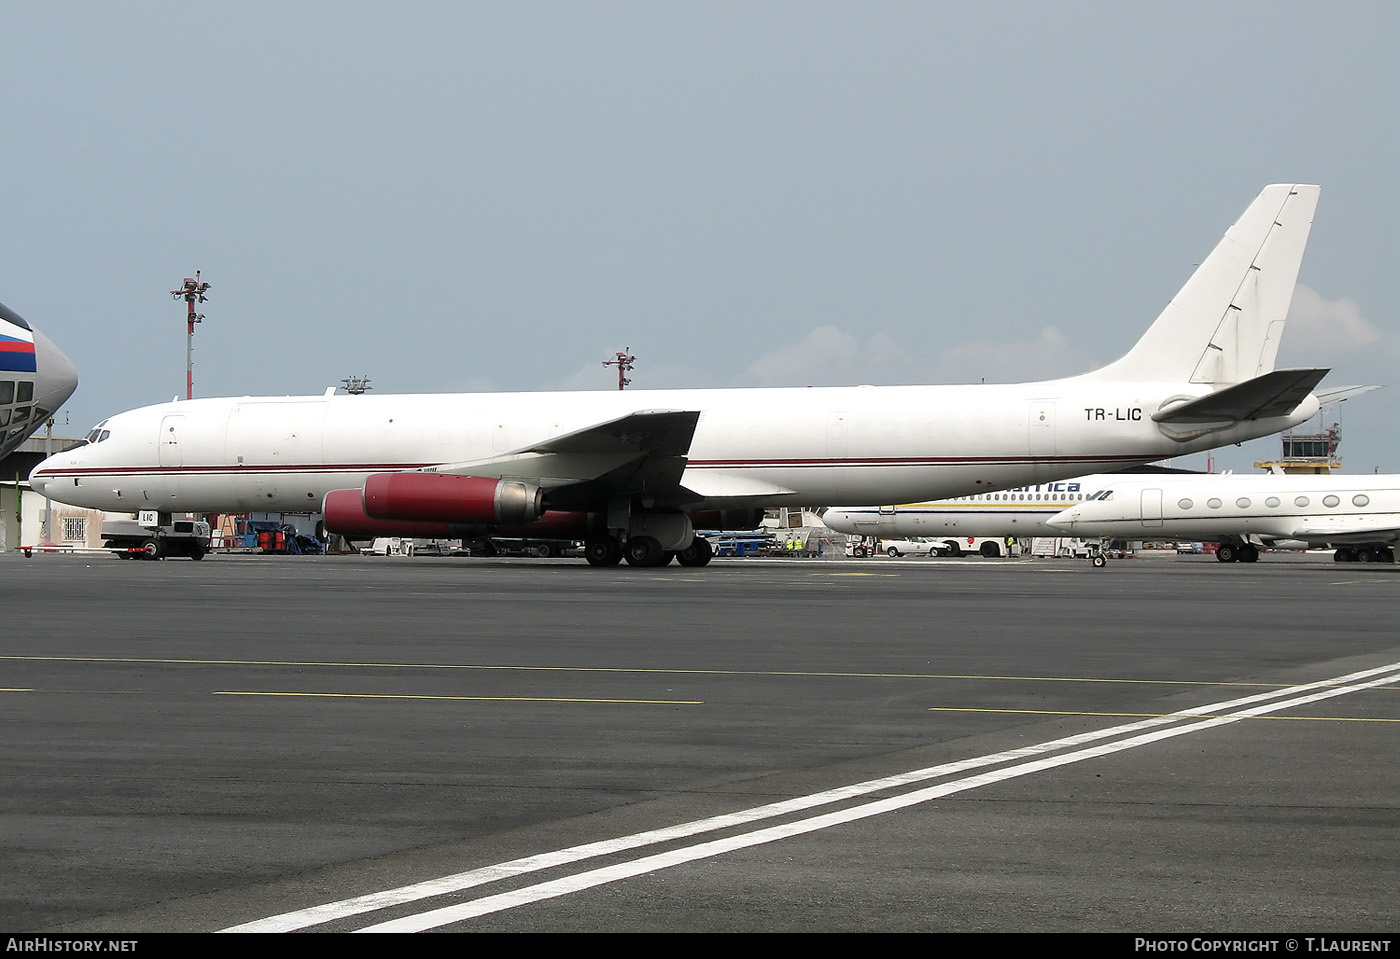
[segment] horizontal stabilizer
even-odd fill
[[[1366,393],[1383,388],[1379,385],[1356,385],[1358,386],[1335,387],[1325,390],[1314,391],[1321,408],[1341,402]]]
[[[1153,420],[1160,423],[1186,424],[1228,421],[1233,422],[1283,416],[1293,412],[1330,370],[1326,369],[1287,369],[1273,371],[1204,396],[1168,408],[1153,415]]]

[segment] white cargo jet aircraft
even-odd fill
[[[1400,537],[1400,475],[1339,475],[1230,474],[1172,478],[1168,485],[1149,477],[1124,476],[1082,503],[1071,506],[1047,520],[1052,527],[1083,538],[1178,539],[1219,542],[1215,557],[1222,562],[1255,562],[1261,546],[1304,547],[1334,547],[1336,561],[1394,562],[1394,544]]]
[[[1266,186],[1128,354],[1098,371],[1066,379],[1010,385],[687,390],[501,394],[371,395],[200,399],[153,406],[113,416],[93,431],[97,441],[51,458],[35,468],[30,482],[61,502],[110,510],[203,511],[324,511],[327,529],[350,536],[395,535],[568,537],[585,539],[592,564],[662,565],[676,555],[687,566],[709,562],[709,547],[693,528],[754,528],[759,508],[778,505],[913,502],[1012,487],[1123,467],[1247,440],[1306,422],[1319,408],[1311,391],[1327,370],[1274,370],[1275,358],[1319,193],[1315,185]]]

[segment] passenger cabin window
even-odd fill
[[[1369,505],[1369,497],[1365,494],[1358,494],[1353,497],[1352,504],[1358,507],[1363,507]]]
[[[1222,505],[1222,499],[1213,497],[1207,501],[1207,506],[1212,509],[1219,509]]]
[[[1276,496],[1268,496],[1265,502],[1266,506],[1270,508],[1276,508],[1280,506],[1281,500]]]
[[[1323,504],[1329,508],[1339,506],[1340,501],[1338,496],[1329,494],[1323,498]]]
[[[1182,498],[1178,504],[1179,508],[1183,510],[1190,510],[1194,504],[1190,498]]]
[[[1243,509],[1249,508],[1251,504],[1251,500],[1247,497],[1241,497],[1237,499],[1236,504],[1238,508]]]
[[[1306,507],[1311,503],[1307,496],[1300,495],[1295,498],[1295,505],[1301,507]]]

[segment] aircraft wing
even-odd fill
[[[1314,519],[1294,529],[1289,538],[1313,542],[1326,542],[1331,543],[1395,541],[1400,538],[1400,514],[1378,514],[1355,517],[1340,517],[1335,521]]]
[[[611,495],[650,493],[663,497],[680,495],[680,483],[700,411],[652,410],[639,411],[562,435],[496,457],[437,466],[433,472],[489,477],[530,479],[544,489],[551,509],[569,509]]]
[[[1276,370],[1158,412],[1151,417],[1155,422],[1181,424],[1240,421],[1288,415],[1301,403],[1330,370],[1326,369],[1286,369]]]

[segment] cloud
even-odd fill
[[[746,378],[755,386],[825,385],[838,382],[850,383],[864,364],[859,339],[828,324],[812,330],[803,339],[765,354],[751,363],[746,372]]]
[[[1071,349],[1068,340],[1055,326],[1044,327],[1034,339],[1005,341],[985,338],[943,348],[930,357],[882,332],[862,338],[831,325],[815,328],[800,340],[768,352],[751,363],[746,372],[744,385],[769,386],[882,384],[919,384],[1035,381],[1083,372],[1091,365],[1082,354]]]
[[[1362,316],[1358,304],[1349,299],[1326,300],[1313,288],[1300,284],[1296,286],[1287,319],[1285,337],[1291,350],[1351,351],[1374,345],[1388,338]]]
[[[1054,325],[1043,328],[1034,340],[1003,341],[990,338],[979,339],[941,349],[931,383],[975,383],[979,382],[1008,383],[1044,380],[1085,372],[1094,364],[1081,352],[1072,350],[1066,337]]]

